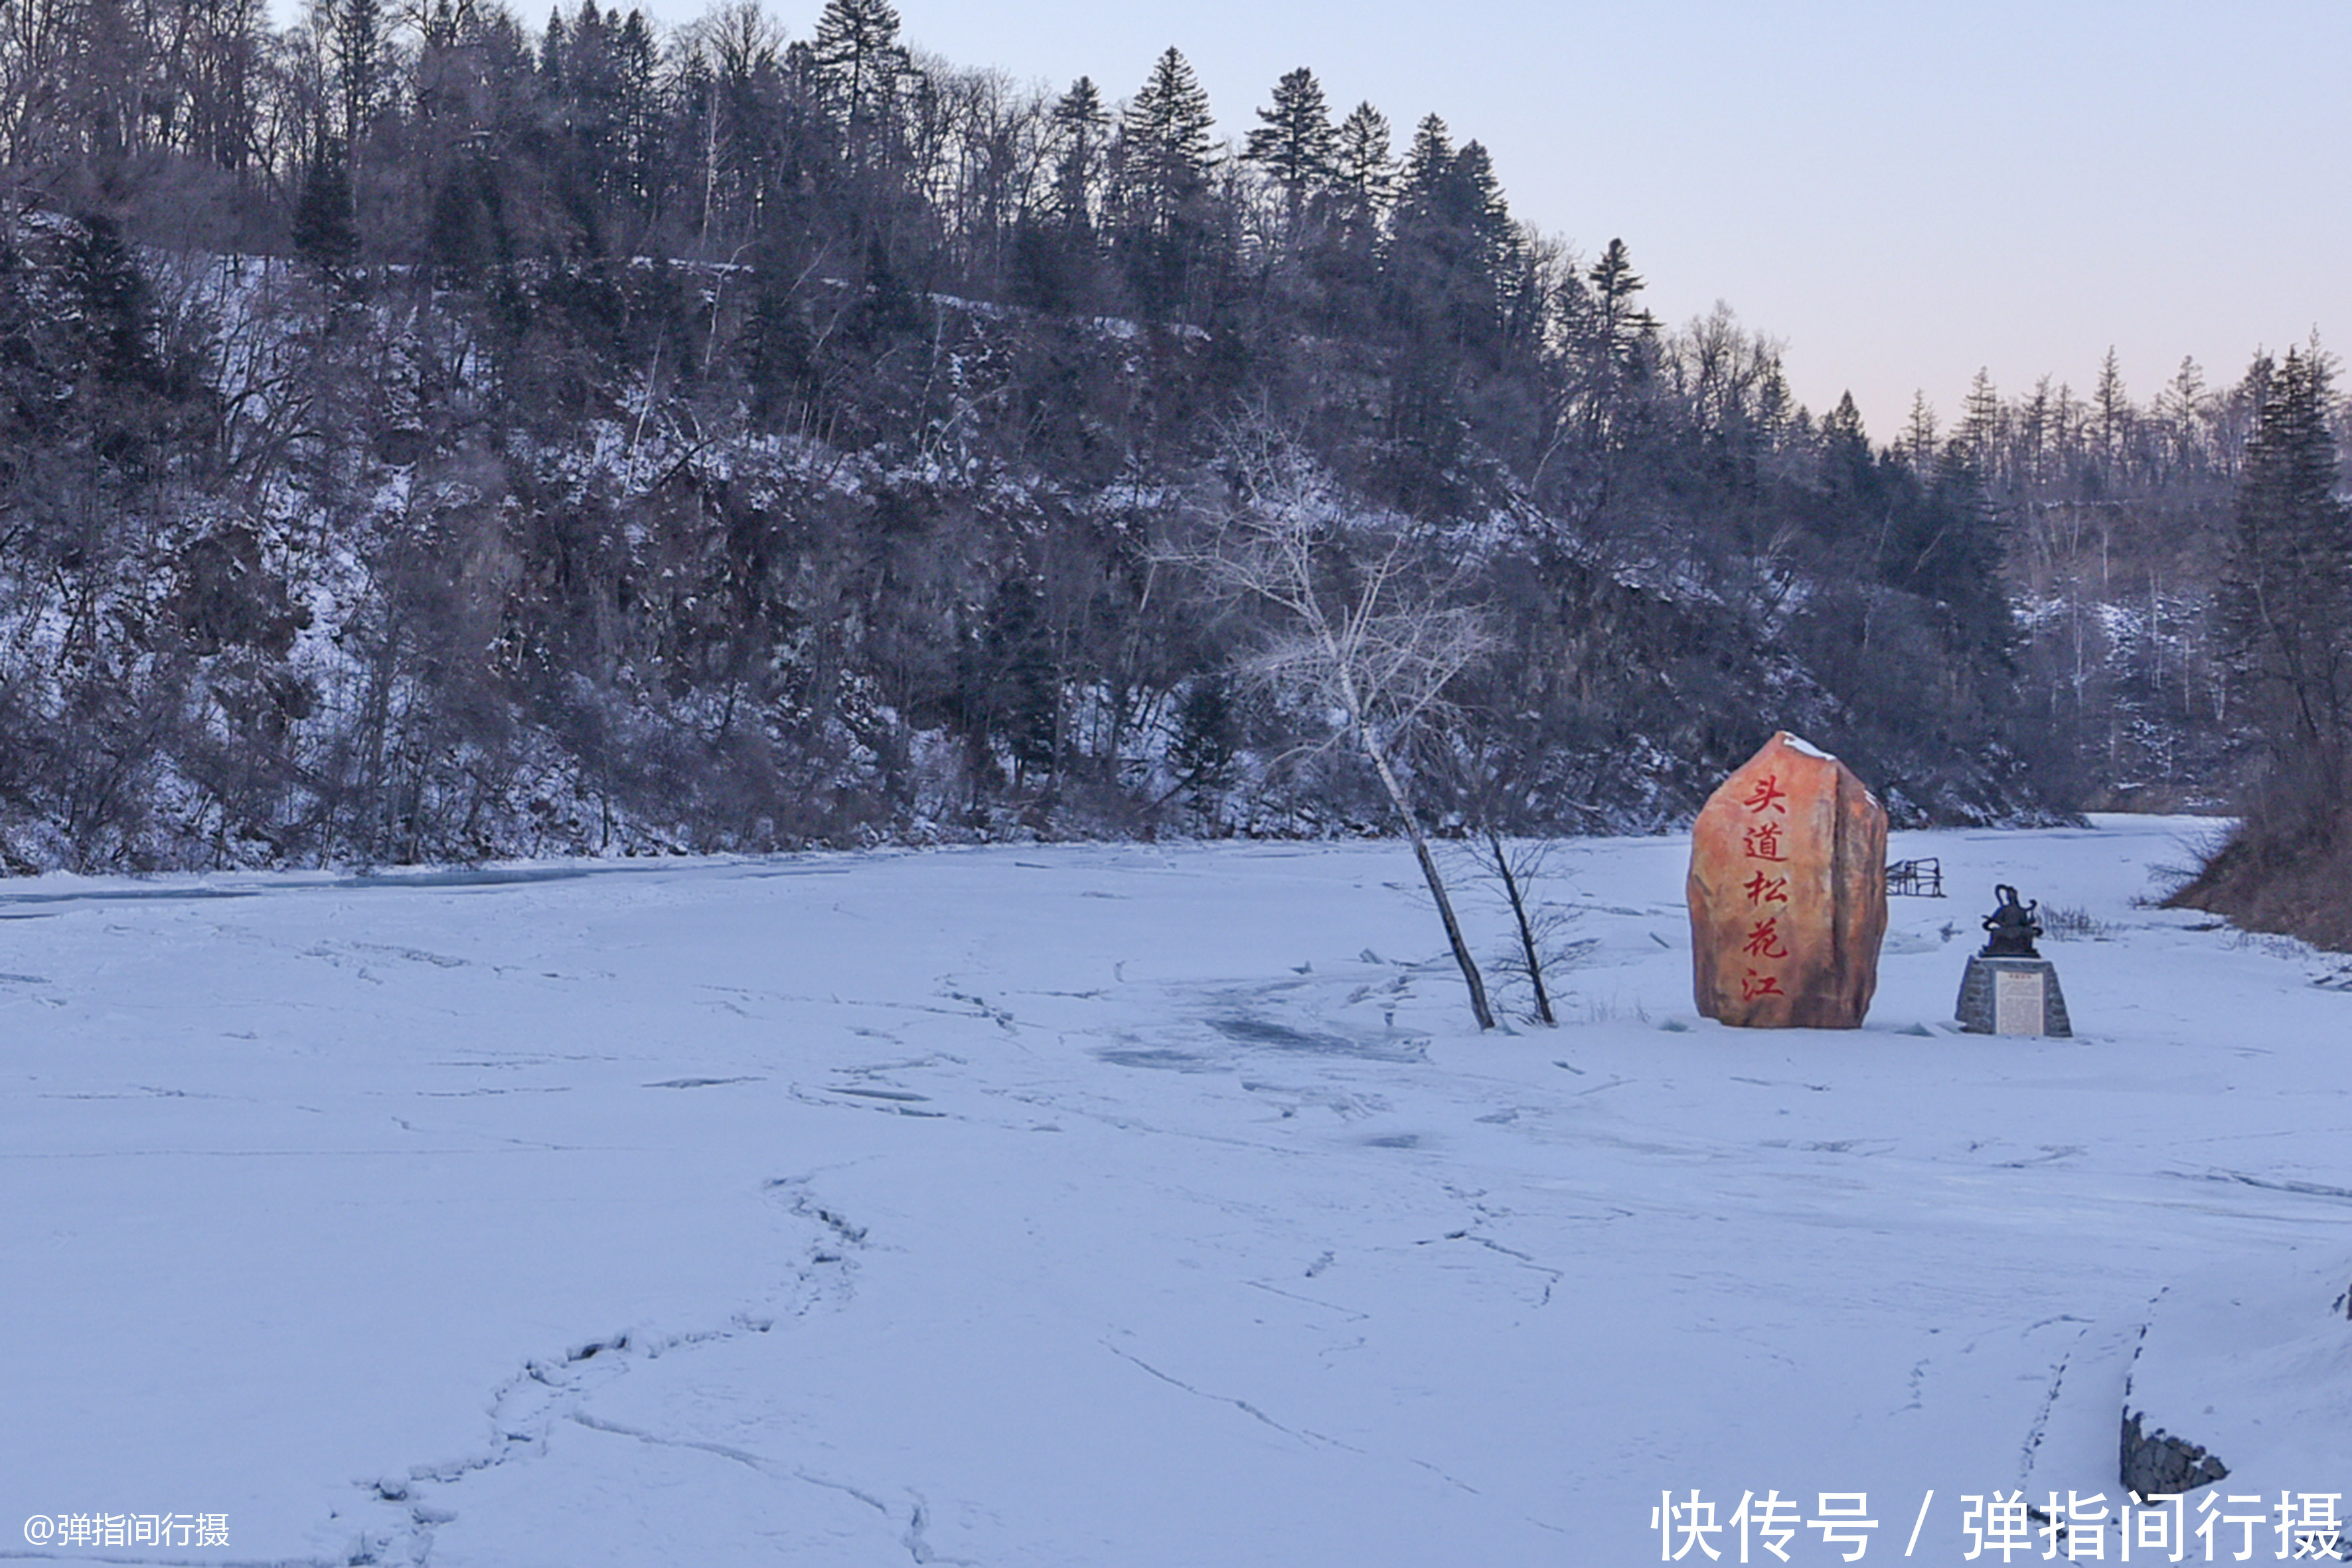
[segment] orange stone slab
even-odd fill
[[[1687,886],[1696,1004],[1701,1014],[1738,1026],[1852,1028],[1862,1024],[1875,989],[1877,962],[1887,918],[1885,874],[1887,821],[1885,810],[1844,763],[1782,731],[1714,792],[1696,820]]]

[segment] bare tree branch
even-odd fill
[[[1418,731],[1444,721],[1447,684],[1494,646],[1482,615],[1473,607],[1447,602],[1454,580],[1425,581],[1402,521],[1353,504],[1287,433],[1262,414],[1246,416],[1226,433],[1233,495],[1209,511],[1202,539],[1166,552],[1221,593],[1272,609],[1276,625],[1267,641],[1239,661],[1238,673],[1260,688],[1315,700],[1341,719],[1327,746],[1352,738],[1362,750],[1415,851],[1482,1029],[1495,1026],[1483,979],[1472,956],[1395,760]]]

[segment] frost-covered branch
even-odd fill
[[[1484,983],[1463,934],[1395,758],[1418,731],[1441,721],[1447,685],[1493,646],[1482,615],[1472,606],[1449,602],[1450,577],[1432,583],[1418,571],[1411,533],[1399,520],[1354,505],[1287,435],[1262,417],[1245,420],[1228,435],[1233,494],[1209,512],[1202,539],[1171,552],[1219,592],[1276,611],[1267,638],[1238,661],[1239,674],[1264,689],[1306,697],[1342,717],[1333,740],[1355,739],[1415,849],[1482,1029],[1495,1026]]]

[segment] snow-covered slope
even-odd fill
[[[2197,824],[2105,817],[2090,831],[1897,835],[1895,856],[1939,855],[1954,899],[1897,901],[1871,1024],[1857,1033],[1736,1033],[1692,1015],[1679,838],[1580,843],[1549,891],[1590,939],[1560,1028],[1475,1035],[1405,851],[1393,845],[1020,848],[379,878],[45,879],[0,889],[0,1553],[127,1562],[536,1564],[1544,1564],[1655,1562],[1659,1493],[1735,1508],[1742,1494],[1867,1493],[1874,1561],[1900,1555],[1926,1500],[1912,1561],[1961,1560],[1963,1494],[2101,1492],[2115,1506],[2123,1399],[2229,1464],[2228,1494],[2352,1490],[2352,1326],[2329,1304],[2352,1279],[2352,1003],[2320,956],[2136,905]],[[2094,931],[2050,944],[2081,1036],[2073,1041],[1962,1037],[1946,1020],[1995,881],[2087,913]],[[25,1520],[226,1514],[229,1547],[31,1543]],[[1801,1527],[1790,1562],[1844,1557]]]

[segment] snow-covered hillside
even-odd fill
[[[1021,848],[395,876],[17,881],[0,890],[0,1556],[140,1563],[591,1564],[1611,1564],[1658,1560],[1657,1504],[1796,1499],[1790,1563],[1836,1563],[1820,1493],[1866,1493],[1870,1561],[1961,1562],[1965,1496],[2101,1494],[2113,1519],[2124,1401],[2225,1461],[2210,1542],[2270,1561],[2278,1498],[2352,1490],[2352,1326],[2332,1304],[2352,1279],[2352,1001],[2325,957],[2137,905],[2200,824],[2111,816],[2081,832],[1897,834],[1894,854],[1940,856],[1951,900],[1896,900],[1875,1008],[1861,1032],[1736,1033],[1693,1016],[1679,837],[1571,845],[1548,896],[1581,912],[1565,1026],[1475,1035],[1406,851],[1396,845]],[[2087,917],[2051,943],[2080,1037],[1979,1038],[1947,1022],[1995,881]],[[157,1516],[225,1516],[227,1547],[141,1543]],[[74,1516],[112,1514],[125,1543],[84,1544]]]

